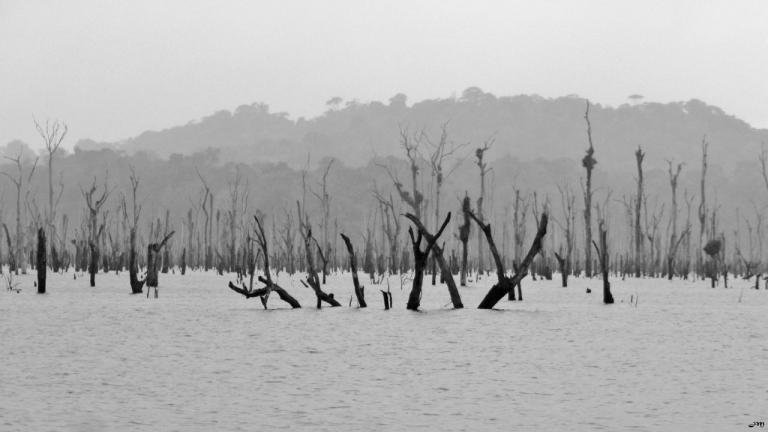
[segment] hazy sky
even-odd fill
[[[147,130],[175,126],[220,110],[260,101],[294,117],[315,115],[325,110],[325,101],[334,96],[383,101],[401,91],[412,101],[449,96],[473,85],[502,96],[531,92],[550,97],[575,93],[612,106],[625,102],[628,95],[639,92],[649,100],[664,102],[697,98],[716,105],[758,127],[768,127],[768,1],[476,1],[360,1],[105,1],[22,1],[0,0],[0,144],[18,137],[39,147],[31,117],[64,119],[70,126],[69,148],[77,139],[120,140]]]

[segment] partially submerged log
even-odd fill
[[[350,256],[350,264],[353,280],[354,289],[356,297],[358,301],[359,307],[363,308],[367,307],[364,297],[364,288],[360,285],[357,272],[357,263],[355,253],[349,237],[342,233],[340,234],[345,244],[347,249]],[[385,309],[389,309],[386,306]]]
[[[441,272],[441,276],[448,288],[452,303],[454,308],[458,309],[463,308],[463,304],[455,282],[451,273],[450,267],[444,258],[443,249],[436,243],[451,217],[451,213],[449,212],[439,232],[433,236],[415,215],[409,213],[405,215],[417,228],[420,236],[423,236],[427,240],[428,244],[432,243],[432,255],[436,260]]]
[[[537,232],[532,245],[524,259],[517,267],[516,273],[510,278],[506,276],[501,258],[492,236],[490,224],[484,224],[470,211],[470,215],[480,227],[484,234],[487,240],[497,268],[497,276],[498,280],[496,284],[492,286],[478,307],[480,309],[491,309],[523,279],[526,275],[529,267],[534,258],[542,248],[542,240],[546,233],[548,221],[548,215],[546,212],[542,213],[539,223]]]
[[[230,289],[245,296],[246,298],[259,297],[264,308],[267,309],[267,302],[271,292],[276,292],[281,299],[287,303],[293,308],[301,308],[300,303],[286,291],[281,287],[272,281],[269,268],[269,259],[268,246],[262,223],[258,216],[254,216],[256,226],[255,230],[256,237],[255,241],[260,245],[264,262],[264,276],[259,276],[258,280],[264,284],[265,288],[253,290],[252,285],[253,278],[251,278],[251,286],[247,289],[244,285],[242,288],[238,287],[231,282],[229,284]]]

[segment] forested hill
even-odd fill
[[[583,154],[586,144],[584,113],[585,99],[574,96],[549,99],[533,95],[498,97],[477,88],[469,88],[459,97],[421,101],[410,105],[405,95],[398,94],[386,102],[361,103],[334,98],[328,102],[328,110],[317,118],[292,120],[287,113],[272,113],[265,104],[242,105],[231,112],[222,110],[200,120],[160,131],[149,131],[120,143],[99,143],[82,139],[77,145],[86,150],[108,145],[131,152],[147,151],[165,159],[172,154],[191,154],[211,148],[220,149],[220,162],[285,162],[294,167],[303,166],[309,153],[315,161],[327,156],[338,158],[349,166],[363,166],[374,156],[403,155],[399,143],[400,126],[416,130],[424,129],[428,135],[436,138],[441,125],[448,121],[449,139],[474,147],[494,134],[498,145],[491,158],[500,158],[508,155],[524,161],[562,157],[578,160]],[[759,130],[718,108],[697,100],[664,104],[643,102],[636,96],[633,102],[616,107],[603,106],[593,102],[590,113],[597,160],[602,165],[622,169],[632,169],[634,165],[632,153],[639,144],[651,155],[659,155],[658,159],[648,161],[649,166],[663,168],[668,160],[684,161],[696,156],[703,135],[711,142],[712,162],[732,169],[741,161],[754,160],[762,142],[768,142],[768,130]]]

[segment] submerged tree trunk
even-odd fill
[[[599,226],[600,246],[599,246],[593,241],[594,248],[596,249],[599,260],[600,258],[600,263],[603,281],[603,299],[605,304],[613,304],[614,300],[610,290],[609,273],[609,255],[607,247],[607,232],[604,221],[601,221]]]
[[[147,279],[138,279],[138,272],[137,255],[136,246],[136,230],[132,227],[130,230],[130,240],[129,263],[129,274],[131,289],[131,294],[141,294],[143,291],[143,287]]]
[[[45,294],[46,290],[46,275],[47,270],[46,259],[46,238],[45,231],[42,227],[38,229],[37,238],[38,236],[37,248],[37,258],[36,262],[37,276],[37,290],[38,294]]]
[[[548,215],[545,211],[541,216],[537,232],[532,245],[524,259],[518,266],[515,274],[510,278],[505,275],[504,269],[502,261],[492,237],[490,224],[484,224],[474,214],[470,214],[477,224],[478,224],[485,235],[497,267],[497,275],[498,281],[491,288],[483,299],[478,307],[480,309],[492,309],[504,296],[514,289],[526,274],[531,263],[542,247],[542,242],[543,238],[546,234],[548,221]]]
[[[436,260],[441,270],[441,275],[447,286],[453,307],[457,309],[463,308],[463,304],[459,293],[448,264],[445,260],[442,248],[436,244],[438,239],[450,220],[451,213],[449,212],[438,233],[434,237],[414,214],[408,214],[404,215],[417,227],[419,234],[419,238],[423,237],[426,239],[430,249],[432,249],[432,255]],[[418,245],[415,245],[414,253],[418,249]],[[418,303],[415,307],[418,308]]]
[[[355,294],[358,301],[359,307],[363,308],[367,307],[364,297],[364,288],[360,285],[357,272],[357,265],[356,258],[353,247],[350,240],[346,235],[342,233],[341,236],[346,246],[350,256],[350,264],[353,280]]]

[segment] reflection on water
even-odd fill
[[[559,288],[556,282],[525,282],[525,303],[499,302],[506,311],[446,310],[449,299],[446,287],[425,287],[422,313],[405,311],[408,289],[400,290],[399,280],[392,278],[395,309],[385,312],[377,286],[367,287],[368,310],[343,308],[315,310],[312,292],[284,276],[278,281],[304,304],[301,310],[263,310],[257,299],[246,300],[225,287],[227,279],[203,273],[184,276],[162,275],[159,300],[129,295],[127,276],[99,275],[96,288],[88,288],[86,278],[73,280],[71,274],[51,278],[48,296],[34,295],[31,276],[24,277],[22,294],[0,292],[0,430],[146,431],[279,430],[620,430],[737,430],[766,417],[768,350],[766,312],[768,292],[745,289],[739,304],[740,280],[733,289],[709,289],[706,282],[695,284],[654,280],[614,282],[615,306],[602,306],[599,294],[585,294],[585,287],[599,288],[599,281],[572,281],[572,288]],[[346,305],[352,293],[349,276],[330,277],[328,288]],[[475,307],[486,291],[487,282],[461,290],[465,305]],[[640,295],[638,308],[628,305],[630,296]],[[274,295],[269,306],[285,307]]]

